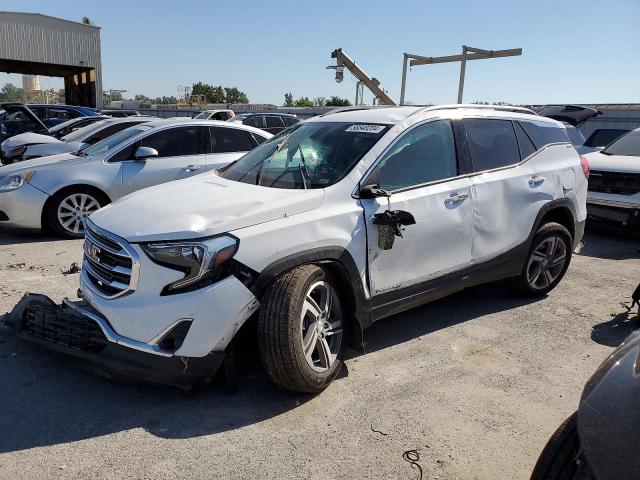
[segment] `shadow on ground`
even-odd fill
[[[37,348],[5,335],[4,343],[0,343],[0,385],[4,386],[0,398],[0,453],[79,440],[137,428],[142,428],[155,435],[168,438],[188,438],[230,430],[272,418],[297,407],[313,397],[288,394],[272,386],[256,360],[247,370],[248,374],[241,380],[238,394],[229,394],[221,384],[215,384],[190,395],[175,389],[143,384],[124,383],[97,377],[75,368],[72,361]],[[485,314],[517,307],[527,302],[512,298],[504,288],[488,285],[467,290],[448,298],[377,323],[367,332],[368,352],[377,351]],[[348,376],[346,368],[341,377]],[[351,351],[352,356],[360,355]]]
[[[617,347],[634,331],[640,328],[640,318],[638,318],[637,308],[629,312],[624,312],[616,314],[611,320],[597,324],[593,327],[591,337],[593,341],[599,344],[612,347]]]
[[[584,240],[584,248],[580,255],[582,256],[607,259],[615,260],[636,259],[640,259],[640,237],[636,235],[631,235],[630,233],[612,229],[606,229],[600,226],[590,226],[585,233]]]
[[[38,243],[45,243],[53,241],[60,241],[65,239],[44,233],[35,233],[31,231],[8,231],[0,228],[0,246],[21,244]]]

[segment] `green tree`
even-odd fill
[[[285,99],[284,106],[289,107],[293,107],[294,105],[294,101],[292,93],[288,92],[290,93],[285,93],[284,96]]]
[[[314,106],[324,107],[326,105],[326,101],[327,101],[325,97],[315,97],[312,101]]]
[[[0,92],[0,101],[5,102],[22,102],[24,99],[24,92],[22,88],[17,87],[11,83],[6,83]]]
[[[249,100],[246,94],[235,87],[225,87],[224,89],[225,99],[226,103],[230,103],[243,104],[249,103]]]
[[[326,102],[325,106],[334,106],[338,107],[343,106],[352,106],[351,102],[347,99],[341,98],[337,96],[331,96],[329,100]]]
[[[314,106],[312,101],[308,97],[304,96],[296,100],[294,106],[297,107],[310,107]]]

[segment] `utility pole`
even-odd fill
[[[522,48],[503,50],[486,50],[462,45],[462,55],[454,55],[438,57],[427,57],[408,53],[404,53],[400,104],[404,105],[405,99],[407,68],[419,65],[423,65],[443,63],[461,62],[461,66],[458,93],[457,103],[462,103],[466,68],[466,62],[472,60],[476,60],[514,56],[522,55]]]

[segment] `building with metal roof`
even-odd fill
[[[17,73],[60,77],[64,77],[65,103],[100,108],[102,99],[101,54],[100,27],[96,26],[35,13],[28,13],[0,11],[0,71],[8,73]]]

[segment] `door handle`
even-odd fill
[[[185,171],[188,172],[195,171],[200,169],[200,166],[198,165],[187,165],[189,166],[185,167]]]
[[[450,197],[445,200],[446,204],[450,205],[463,202],[464,201],[469,198],[469,194],[465,193],[458,194],[457,192],[450,194]]]
[[[528,182],[531,187],[539,186],[539,185],[543,184],[545,180],[544,177],[532,176]]]

